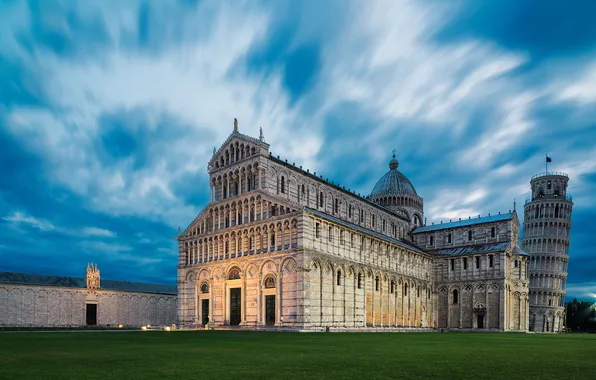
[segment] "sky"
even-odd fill
[[[404,172],[424,199],[427,223],[509,211],[516,199],[521,220],[531,175],[544,171],[545,153],[553,159],[548,170],[568,172],[574,204],[567,297],[596,298],[596,243],[592,237],[596,218],[596,85],[596,3],[590,0],[564,2],[556,0],[444,1],[423,0],[225,1],[162,0],[48,1],[0,0],[0,270],[83,277],[87,262],[97,262],[103,278],[175,284],[177,256],[175,238],[179,225],[183,230],[206,205],[209,195],[207,163],[215,146],[220,146],[233,129],[233,118],[238,118],[240,132],[257,137],[261,127],[272,153],[366,195],[387,169],[393,148]]]

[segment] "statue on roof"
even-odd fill
[[[260,128],[260,133],[259,140],[262,142],[264,142],[264,136],[262,128]]]
[[[237,118],[234,118],[234,132],[238,132],[238,122]]]
[[[213,157],[216,153],[216,147],[213,147]]]

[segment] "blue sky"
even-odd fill
[[[596,213],[596,24],[592,19],[596,9],[594,1],[456,1],[222,1],[0,1],[0,270],[82,276],[86,262],[97,261],[104,278],[173,283],[176,275],[176,228],[186,226],[208,201],[207,162],[215,145],[219,146],[231,131],[233,117],[238,118],[241,132],[255,136],[262,127],[272,152],[366,195],[386,171],[392,148],[396,149],[401,171],[408,176],[425,202],[425,215],[430,222],[510,210],[516,198],[522,215],[531,175],[544,170],[544,153],[553,157],[552,170],[568,172],[574,203],[568,295],[583,297],[596,296],[596,245],[592,237]]]

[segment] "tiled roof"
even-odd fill
[[[513,218],[514,213],[507,213],[503,214],[500,214],[471,219],[445,223],[430,225],[419,227],[412,231],[412,233],[417,233],[433,231],[452,228],[462,227],[487,223],[509,220]]]
[[[412,244],[404,241],[395,239],[377,232],[360,226],[352,223],[327,214],[317,210],[306,207],[304,209],[310,213],[314,214],[322,218],[327,220],[361,232],[367,234],[372,235],[381,240],[383,240],[402,247],[415,251],[419,253],[427,254],[419,248]]]
[[[467,246],[451,248],[441,249],[428,252],[433,255],[440,256],[459,256],[481,254],[486,254],[498,252],[504,252],[509,248],[512,243],[508,242],[503,242],[499,243],[492,243],[479,245]],[[523,255],[529,255],[522,250],[516,246],[512,248],[514,254]]]
[[[77,277],[59,276],[19,273],[17,272],[0,272],[0,283],[51,286],[65,287],[86,288],[86,279]],[[100,290],[113,290],[137,292],[167,294],[177,294],[177,289],[175,285],[152,284],[111,280],[100,280]]]

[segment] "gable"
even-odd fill
[[[212,172],[248,159],[256,157],[260,155],[267,156],[269,149],[269,144],[265,143],[262,139],[257,139],[234,131],[225,141],[218,150],[214,150],[214,154],[209,163],[208,167],[210,172]]]

